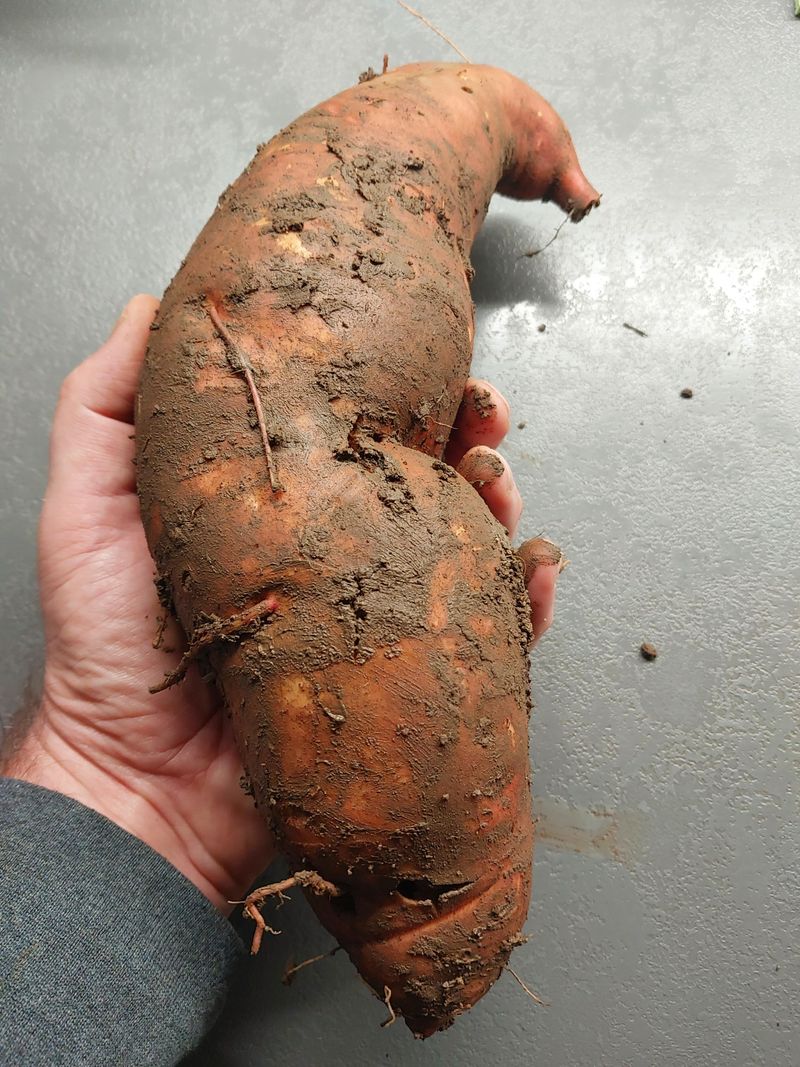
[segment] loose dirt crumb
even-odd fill
[[[482,420],[493,416],[497,409],[491,394],[488,389],[478,387],[473,392],[472,401],[474,410]]]
[[[526,428],[526,423],[525,421],[522,421],[518,422],[517,427],[520,431]]]
[[[652,661],[656,659],[658,654],[657,650],[653,644],[648,642],[643,642],[640,647],[640,653],[643,658],[648,661]]]

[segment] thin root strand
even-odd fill
[[[295,965],[291,965],[289,960],[281,979],[282,983],[287,986],[291,984],[297,972],[308,966],[327,958],[331,957],[341,950],[341,946],[337,945],[332,949],[328,951],[307,959]]]
[[[547,1006],[545,1001],[544,1001],[528,987],[515,971],[507,964],[506,969],[517,982],[526,994],[536,1003],[541,1006]]]
[[[381,1023],[381,1027],[384,1028],[390,1026],[396,1022],[397,1016],[391,1004],[392,991],[388,986],[384,986],[384,1002],[389,1012],[389,1017]]]
[[[244,914],[252,918],[256,924],[251,947],[251,955],[257,955],[265,932],[279,933],[267,926],[260,911],[264,903],[272,897],[277,896],[282,904],[287,900],[286,891],[297,886],[309,890],[317,895],[341,896],[343,891],[313,871],[302,870],[279,882],[258,888],[251,893],[242,901],[228,901],[232,904],[244,904]]]
[[[465,62],[470,63],[471,61],[457,45],[428,19],[418,11],[402,0],[398,0],[399,5],[425,25],[436,34],[458,54]]]
[[[164,613],[158,617],[158,625],[156,634],[152,642],[152,647],[157,650],[162,646],[164,635],[168,621],[168,616],[166,610]]]
[[[540,254],[548,248],[555,242],[564,226],[572,217],[572,213],[566,215],[564,219],[560,222],[553,235],[542,247],[523,253],[520,258],[531,258]]]
[[[255,410],[266,461],[272,493],[282,492],[283,488],[278,479],[268,435],[261,399],[254,378],[253,369],[247,356],[236,343],[234,339],[222,322],[215,306],[209,302],[207,309],[214,327],[226,346],[229,362],[234,369],[243,375],[247,384]]]
[[[258,626],[267,618],[275,613],[274,601],[268,597],[253,607],[223,619],[215,618],[196,626],[178,666],[166,674],[160,682],[148,689],[151,694],[162,692],[183,680],[189,667],[204,649],[220,641],[230,641]]]
[[[251,954],[255,955],[259,952],[264,934],[268,933],[276,936],[280,935],[281,931],[267,925],[258,909],[248,905],[244,910],[254,921],[256,925],[251,945]]]

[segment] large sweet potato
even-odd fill
[[[164,296],[147,357],[137,414],[138,474],[145,528],[161,581],[187,634],[190,658],[199,653],[215,672],[257,801],[293,865],[320,873],[337,895],[310,895],[313,907],[371,985],[421,1037],[444,1027],[479,998],[499,975],[527,915],[533,842],[528,753],[528,610],[520,560],[476,491],[441,459],[469,369],[474,332],[468,252],[495,189],[514,197],[553,199],[577,221],[599,200],[578,166],[568,132],[547,103],[523,83],[497,69],[461,64],[416,64],[366,81],[308,112],[265,145],[226,193]]]

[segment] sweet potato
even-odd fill
[[[137,411],[138,477],[144,523],[162,586],[188,636],[187,660],[201,654],[223,693],[255,798],[293,865],[324,878],[332,893],[309,893],[312,905],[366,980],[421,1037],[447,1026],[497,980],[527,916],[533,843],[528,750],[530,624],[521,562],[476,491],[441,458],[469,370],[474,329],[468,252],[495,190],[519,198],[553,199],[577,221],[599,200],[578,166],[568,131],[547,103],[523,83],[496,68],[459,64],[415,64],[369,80],[312,109],[271,140],[225,193],[164,296],[147,356]]]

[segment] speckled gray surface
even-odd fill
[[[281,912],[283,935],[249,970],[195,1065],[451,1065],[793,1067],[800,1062],[798,961],[800,706],[796,653],[800,637],[798,281],[800,274],[800,27],[789,0],[619,0],[600,9],[579,0],[489,1],[473,9],[453,0],[427,0],[425,10],[472,57],[507,67],[538,87],[568,119],[588,175],[604,193],[603,209],[531,260],[519,254],[546,241],[559,221],[556,208],[496,201],[476,253],[477,369],[504,388],[525,428],[513,430],[506,447],[527,503],[524,536],[546,530],[573,559],[561,586],[558,620],[534,660],[536,790],[543,819],[527,945],[515,953],[515,969],[549,1004],[537,1009],[508,976],[454,1029],[420,1045],[401,1027],[379,1029],[383,1013],[340,955],[306,970],[288,990],[277,981],[286,958],[323,951],[330,941],[299,901]],[[45,477],[48,426],[61,376],[101,339],[130,293],[162,290],[228,181],[239,173],[258,142],[389,52],[392,62],[451,56],[446,46],[391,2],[315,3],[6,0],[0,11],[0,359],[0,473],[3,717],[7,721],[41,653],[35,594],[35,522]],[[656,663],[644,663],[635,650],[644,638],[660,648]]]

